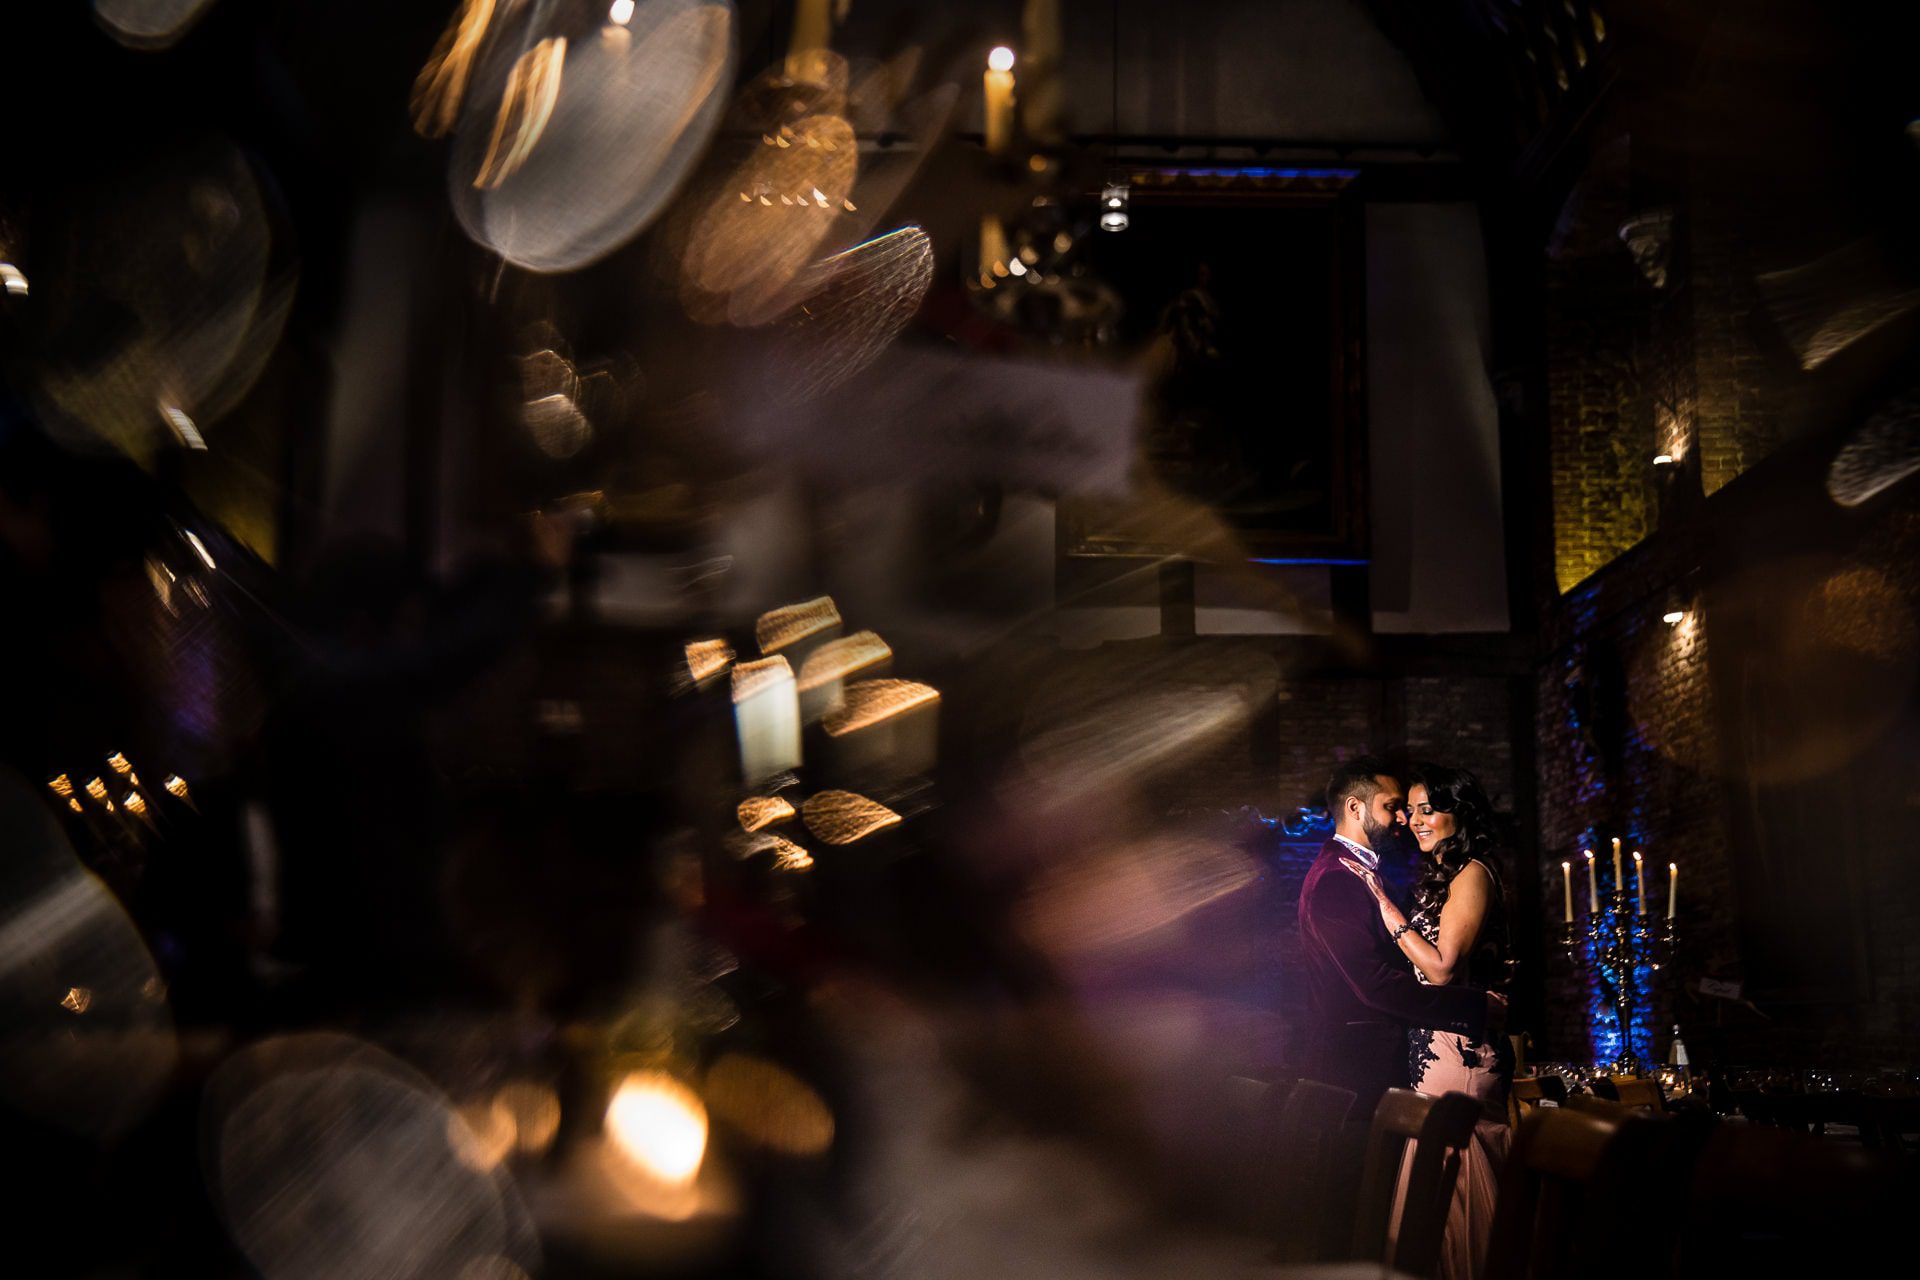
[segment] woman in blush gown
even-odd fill
[[[1376,873],[1352,862],[1347,864],[1372,890],[1389,932],[1424,984],[1456,983],[1502,992],[1510,983],[1510,950],[1492,807],[1478,781],[1467,771],[1420,765],[1408,790],[1409,826],[1422,854],[1410,918],[1395,906]],[[1482,1270],[1501,1170],[1510,1142],[1507,1106],[1514,1066],[1511,1042],[1499,1035],[1491,1043],[1448,1032],[1414,1028],[1409,1031],[1409,1076],[1412,1088],[1428,1096],[1460,1091],[1480,1100],[1485,1111],[1469,1148],[1464,1152],[1444,1234],[1438,1274],[1444,1280],[1468,1280]]]

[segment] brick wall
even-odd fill
[[[1568,590],[1643,538],[1651,526],[1646,471],[1650,455],[1646,408],[1638,394],[1634,369],[1645,302],[1627,251],[1615,245],[1615,252],[1577,257],[1555,264],[1549,273],[1547,291],[1548,410],[1552,477],[1555,576],[1560,591]]]
[[[1708,663],[1707,627],[1698,609],[1675,627],[1662,622],[1673,564],[1647,547],[1628,556],[1564,599],[1555,647],[1540,671],[1537,702],[1540,831],[1539,858],[1541,928],[1550,941],[1559,935],[1563,914],[1560,862],[1573,863],[1576,928],[1585,929],[1587,891],[1581,850],[1592,847],[1601,866],[1601,894],[1609,893],[1611,838],[1648,854],[1647,906],[1656,921],[1665,904],[1667,862],[1682,865],[1678,918],[1684,948],[1681,974],[1723,969],[1734,957],[1730,855],[1723,790],[1715,771],[1720,757]],[[1595,1031],[1596,1014],[1604,1009],[1589,964],[1576,965],[1551,941],[1545,963],[1548,1017],[1539,1056],[1590,1061],[1612,1044]],[[1635,1049],[1664,1057],[1674,1016],[1673,971],[1651,976],[1651,1005]]]

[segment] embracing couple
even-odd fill
[[[1498,1176],[1508,1143],[1506,1109],[1514,1058],[1505,1031],[1509,946],[1492,808],[1477,779],[1464,771],[1419,765],[1405,780],[1380,760],[1364,757],[1341,764],[1329,781],[1326,799],[1335,830],[1305,877],[1299,909],[1312,1011],[1306,1069],[1311,1077],[1355,1092],[1353,1117],[1364,1123],[1387,1088],[1407,1086],[1426,1094],[1465,1092],[1482,1102],[1485,1115],[1463,1158],[1442,1249],[1441,1276],[1471,1276],[1484,1252]],[[1409,915],[1394,902],[1380,877],[1380,857],[1409,833],[1419,849]]]

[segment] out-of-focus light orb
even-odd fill
[[[1013,67],[1015,62],[1015,54],[1011,48],[1004,46],[998,46],[990,51],[988,58],[988,65],[990,69],[1000,72],[1010,71]]]
[[[5,293],[15,296],[28,296],[30,291],[29,281],[22,271],[11,262],[0,262],[0,284],[4,284]]]
[[[61,1002],[61,1006],[76,1014],[84,1014],[91,1007],[93,994],[90,988],[78,986],[69,988]]]
[[[561,1108],[558,1096],[550,1086],[530,1081],[514,1081],[504,1085],[495,1093],[491,1106],[493,1112],[509,1120],[514,1132],[514,1149],[521,1155],[537,1156],[549,1149],[555,1140],[561,1119]]]
[[[863,631],[824,643],[806,657],[798,677],[800,692],[806,693],[890,660],[892,653],[885,641],[874,631]]]
[[[756,639],[763,653],[770,655],[805,640],[841,626],[841,617],[831,597],[819,597],[812,600],[773,609],[761,615],[755,622]]]
[[[825,1152],[832,1144],[835,1128],[832,1113],[818,1094],[801,1079],[771,1063],[732,1053],[721,1056],[708,1070],[703,1091],[713,1116],[760,1146],[791,1156],[813,1156]]]
[[[107,792],[103,779],[96,777],[87,782],[85,790],[96,800],[103,802],[107,800]]]
[[[496,1255],[471,1259],[461,1269],[455,1280],[530,1280],[528,1272],[508,1258]]]
[[[1244,852],[1210,840],[1170,831],[1102,850],[1096,855],[1051,867],[1033,886],[1017,914],[1026,933],[1048,953],[1058,956],[1086,956],[1126,947],[1186,944],[1182,936],[1160,931],[1259,881],[1261,871]]]
[[[772,843],[768,846],[773,854],[775,869],[787,871],[800,871],[810,869],[814,864],[814,859],[804,848],[781,837],[774,837]]]
[[[579,269],[614,251],[650,223],[688,175],[718,124],[733,66],[736,23],[732,0],[653,0],[633,10],[629,22],[571,42],[546,27],[560,20],[544,6],[524,6],[492,35],[496,46],[472,73],[450,163],[449,187],[456,215],[472,239],[528,271],[557,272]],[[540,61],[522,66],[521,58],[540,48]]]
[[[515,1141],[515,1129],[511,1116],[497,1111],[488,1100],[461,1105],[447,1116],[447,1140],[456,1157],[471,1169],[483,1172],[493,1170],[512,1152]]]
[[[94,0],[93,6],[96,16],[110,36],[118,42],[131,48],[148,49],[166,48],[179,40],[212,5],[213,0]]]
[[[519,169],[539,141],[552,114],[562,86],[568,42],[565,37],[549,37],[522,54],[511,69],[485,153],[471,184],[477,188],[494,189]]]
[[[847,687],[842,706],[827,716],[823,724],[829,735],[836,737],[855,732],[919,708],[933,706],[939,702],[939,692],[928,685],[908,680],[882,679],[855,682]]]
[[[612,23],[623,26],[629,25],[635,13],[635,5],[634,0],[613,0],[609,13],[609,19]]]
[[[690,678],[697,685],[727,671],[735,656],[731,647],[723,638],[689,642],[685,647],[685,658]]]
[[[832,845],[848,845],[877,832],[901,824],[902,816],[883,805],[852,792],[828,789],[810,797],[802,804],[802,814],[806,827],[818,838]]]
[[[494,11],[494,0],[462,0],[461,8],[441,38],[416,79],[411,102],[414,127],[423,137],[440,137],[450,131],[457,120],[472,69]]]
[[[782,125],[727,178],[699,210],[682,258],[681,297],[690,314],[702,321],[724,320],[740,326],[757,326],[777,320],[804,296],[798,280],[826,246],[848,232],[840,204],[852,194],[860,166],[858,142],[851,125],[837,114],[813,114]],[[824,205],[810,196],[816,188],[828,198]]]
[[[921,228],[911,225],[834,255],[808,269],[797,282],[805,297],[781,320],[784,331],[776,373],[775,393],[800,401],[823,394],[868,366],[890,345],[918,311],[934,277],[934,254],[931,240]]]
[[[737,807],[737,818],[743,830],[750,833],[759,831],[774,824],[792,819],[795,815],[795,810],[785,798],[778,796],[757,796],[741,801]]]
[[[163,781],[163,787],[167,792],[184,801],[190,799],[188,787],[185,781],[177,775],[170,775]]]
[[[367,1043],[340,1034],[312,1033],[258,1042],[228,1057],[206,1084],[201,1110],[206,1178],[217,1209],[255,1272],[268,1280],[305,1280],[309,1277],[457,1276],[470,1260],[500,1256],[537,1267],[540,1252],[530,1217],[500,1156],[512,1133],[481,1109],[470,1124],[431,1081],[399,1059]]]
[[[624,1078],[612,1097],[606,1115],[606,1133],[615,1150],[652,1179],[668,1185],[687,1186],[697,1177],[706,1152],[708,1129],[707,1110],[698,1096],[680,1081],[662,1072],[634,1072]]]
[[[1920,386],[1910,387],[1882,403],[1839,450],[1828,470],[1827,489],[1831,498],[1842,507],[1860,506],[1920,470]]]
[[[132,771],[132,766],[124,753],[116,752],[107,757],[107,762],[114,771],[123,775],[129,775]]]
[[[537,447],[550,458],[567,458],[576,455],[591,441],[593,433],[590,423],[571,398],[563,393],[542,397],[527,404],[523,411],[524,420]]]
[[[138,166],[103,177],[98,195],[83,196],[36,233],[39,297],[53,344],[40,378],[57,432],[77,447],[110,446],[143,461],[159,449],[190,441],[163,411],[168,405],[188,416],[202,437],[253,385],[271,357],[292,307],[295,272],[273,266],[281,258],[266,201],[247,157],[226,141],[212,141],[143,157]]]
[[[73,786],[69,777],[63,773],[49,781],[48,785],[55,793],[64,797],[71,797],[73,793]]]

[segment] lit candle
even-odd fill
[[[1669,863],[1669,896],[1667,916],[1669,920],[1674,920],[1677,897],[1677,863]]]
[[[1635,850],[1632,854],[1635,870],[1636,906],[1636,915],[1645,916],[1644,879],[1644,866],[1641,851]]]
[[[1623,874],[1621,839],[1617,837],[1611,839],[1615,893],[1624,893],[1626,887]]]
[[[1573,921],[1573,912],[1570,870],[1570,862],[1562,861],[1563,878],[1564,922],[1570,925]]]
[[[982,217],[980,235],[980,270],[982,283],[991,287],[996,276],[1007,276],[1009,269],[1007,264],[1011,256],[1004,227],[997,216],[989,214]]]
[[[829,9],[829,0],[797,0],[796,4],[789,52],[786,62],[787,77],[795,83],[823,85],[829,78],[829,55],[832,19]]]
[[[1014,53],[1010,48],[1001,45],[990,52],[984,79],[985,100],[984,119],[985,146],[988,153],[996,156],[1005,154],[1011,142],[1013,119],[1014,78],[1012,72]]]
[[[790,55],[796,57],[813,50],[828,48],[831,25],[828,0],[797,0],[790,44]]]
[[[1590,912],[1597,916],[1599,911],[1597,885],[1597,875],[1594,855],[1591,849],[1587,849],[1583,851],[1586,862],[1589,882],[1590,904]]]

